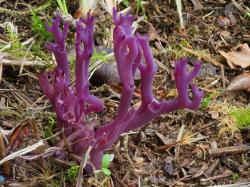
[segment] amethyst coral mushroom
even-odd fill
[[[149,44],[149,40],[147,36],[142,36],[138,34],[134,35],[132,25],[134,19],[131,14],[122,15],[118,15],[114,8],[113,15],[113,19],[115,26],[113,34],[114,50],[114,54],[122,87],[121,98],[116,117],[110,122],[97,126],[96,122],[88,118],[89,113],[102,111],[104,107],[103,102],[89,92],[88,69],[94,46],[93,31],[94,33],[94,17],[89,13],[85,19],[81,18],[77,23],[76,28],[76,40],[75,44],[76,54],[75,84],[70,86],[70,73],[65,44],[68,30],[68,24],[64,24],[63,30],[60,29],[60,19],[57,17],[47,29],[54,34],[55,42],[46,44],[47,48],[55,54],[57,65],[53,72],[42,72],[40,76],[40,81],[41,89],[50,101],[57,116],[57,127],[61,134],[62,139],[60,146],[65,146],[65,141],[71,149],[71,153],[81,156],[86,152],[90,145],[92,148],[90,154],[90,160],[95,168],[100,169],[101,165],[101,160],[105,150],[114,144],[118,139],[121,134],[140,127],[146,124],[153,119],[163,114],[184,108],[193,110],[197,109],[203,96],[203,92],[198,90],[196,86],[192,84],[192,79],[198,75],[201,65],[197,62],[192,71],[187,71],[187,59],[176,60],[174,74],[178,95],[176,99],[158,101],[154,96],[152,90],[153,79],[157,69]],[[134,77],[137,68],[141,75],[141,83],[140,87],[141,93],[141,104],[137,109],[131,106],[135,86],[134,83]],[[59,157],[63,158],[65,154],[60,152]],[[191,87],[191,92],[188,88]]]

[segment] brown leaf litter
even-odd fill
[[[234,66],[239,66],[244,69],[250,66],[250,49],[247,43],[243,43],[245,44],[240,44],[236,46],[233,50],[234,51],[226,52],[220,50],[219,52],[222,56],[226,58],[228,65],[233,69],[236,67]]]
[[[243,73],[233,78],[233,79],[229,85],[226,90],[229,91],[236,91],[243,90],[250,91],[250,74],[248,71],[247,73]]]

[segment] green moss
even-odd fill
[[[110,58],[106,55],[108,55],[106,51],[103,51],[97,52],[95,48],[92,56],[91,61],[93,64],[94,62],[99,61],[105,62]]]
[[[48,126],[45,130],[45,138],[49,138],[49,137],[53,136],[54,132],[53,134],[55,127],[56,129],[56,122],[55,118],[56,118],[54,113],[51,113],[50,117],[49,115],[48,118]]]
[[[7,109],[3,110],[0,111],[0,116],[6,118],[10,118],[8,117],[12,118],[21,119],[22,118],[21,114],[13,110]]]
[[[24,46],[21,44],[20,39],[18,36],[17,32],[16,32],[9,26],[7,26],[6,29],[7,37],[11,43],[11,49],[10,47],[7,51],[15,57],[19,58],[25,56],[26,52]]]
[[[203,98],[201,104],[201,108],[204,109],[208,107],[211,102],[212,97],[210,93],[209,95]]]
[[[240,174],[238,173],[234,173],[231,177],[231,179],[235,181],[239,179],[240,178]]]
[[[238,108],[232,109],[229,113],[229,115],[235,119],[237,123],[238,127],[238,128],[242,128],[247,127],[250,125],[250,107],[245,107],[247,108]]]
[[[67,168],[66,179],[67,180],[71,182],[74,182],[75,181],[79,171],[80,167],[79,165],[75,165],[71,166],[68,170]]]
[[[127,8],[129,5],[129,1],[127,0],[123,0],[122,2]]]
[[[57,187],[62,185],[62,181],[61,181],[58,179],[53,179],[52,181],[46,184],[46,187]]]
[[[188,53],[183,50],[183,47],[185,47],[185,48],[189,46],[190,45],[188,41],[186,40],[182,40],[176,43],[174,43],[168,46],[168,48],[166,48],[166,51],[172,56],[174,57],[172,58],[179,59],[185,56],[191,56]]]
[[[43,20],[38,16],[36,12],[32,12],[32,18],[31,29],[36,35],[38,32],[39,38],[39,39],[43,41],[47,41],[52,39],[52,34],[46,30],[45,25],[45,20]]]

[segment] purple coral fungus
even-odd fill
[[[41,88],[52,104],[54,110],[57,115],[57,129],[62,132],[63,139],[59,146],[65,146],[65,140],[71,148],[74,154],[81,156],[85,153],[89,146],[91,146],[90,159],[93,165],[98,169],[101,167],[101,161],[104,151],[117,141],[121,134],[140,127],[155,118],[165,113],[171,112],[182,108],[197,109],[201,101],[203,94],[196,86],[191,83],[193,78],[197,76],[201,65],[198,62],[190,73],[187,69],[187,59],[178,60],[175,64],[174,74],[178,95],[176,99],[158,101],[154,96],[152,90],[153,79],[157,69],[149,43],[148,37],[132,33],[133,16],[129,14],[119,16],[114,8],[113,14],[113,18],[115,26],[113,34],[114,50],[114,54],[117,65],[119,75],[123,89],[122,88],[121,98],[116,117],[111,121],[97,127],[95,121],[88,120],[88,113],[102,111],[104,107],[103,102],[89,92],[88,69],[94,46],[93,31],[94,33],[94,17],[88,13],[87,18],[78,20],[76,28],[76,40],[75,44],[76,54],[75,76],[76,80],[74,85],[70,86],[70,73],[65,44],[68,28],[67,24],[64,25],[63,30],[59,29],[60,21],[58,17],[53,21],[51,26],[47,26],[48,30],[54,34],[55,42],[46,44],[47,48],[54,53],[56,59],[57,65],[54,71],[50,72],[42,72],[40,76],[40,82]],[[140,86],[141,94],[141,104],[138,108],[134,108],[131,104],[135,87],[134,80],[135,73],[138,68],[141,75],[141,82]],[[193,95],[190,97],[190,91]],[[191,86],[191,91],[188,90]]]

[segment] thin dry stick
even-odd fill
[[[234,174],[233,173],[233,172],[229,170],[227,170],[222,174],[221,174],[207,178],[200,179],[200,180],[202,183],[211,181],[220,179],[229,177]]]
[[[4,57],[6,55],[1,53],[0,56],[0,84],[1,82],[3,70],[3,65],[2,60]]]
[[[123,187],[129,187],[121,181],[116,175],[112,174],[111,173],[112,178],[113,178]]]
[[[86,152],[82,158],[80,166],[78,175],[77,180],[76,187],[80,187],[84,186],[82,185],[82,181],[83,175],[82,177],[83,173],[83,170],[85,167],[89,159],[90,155],[90,151],[92,150],[92,146],[89,146],[89,147]]]
[[[223,89],[225,89],[226,88],[225,79],[224,67],[225,66],[221,65],[221,77]]]
[[[242,146],[232,146],[220,148],[214,149],[210,149],[209,151],[209,155],[211,156],[215,156],[215,157],[227,155],[232,154],[237,154],[250,152],[250,146],[244,145],[240,145]]]
[[[1,82],[3,70],[3,65],[1,61],[0,64],[0,84]],[[1,59],[0,58],[0,60],[1,60]]]
[[[19,77],[21,75],[24,67],[24,63],[27,55],[28,55],[28,53],[33,45],[34,44],[34,40],[28,47],[28,48],[22,60],[21,61],[21,65],[19,71]]]
[[[16,98],[20,99],[21,102],[24,102],[22,103],[30,107],[31,108],[33,108],[32,103],[33,105],[33,101],[32,101],[25,95],[21,93],[15,92],[13,92],[13,95],[17,96]],[[3,82],[8,88],[12,89],[16,89],[16,88],[4,79],[2,79]],[[37,107],[37,105],[33,106],[36,107]]]
[[[5,59],[5,58],[1,60],[1,62],[3,65],[7,65],[22,66],[20,65],[25,66],[32,66],[39,67],[43,67],[49,64],[44,61],[28,60],[23,60],[21,64],[20,61],[20,60],[9,59]]]
[[[245,182],[241,183],[233,184],[223,185],[209,186],[210,187],[249,187],[250,186],[250,182]]]

